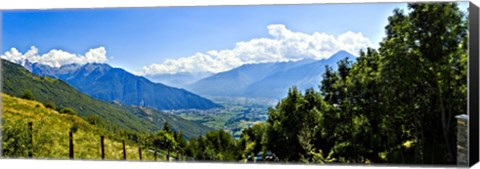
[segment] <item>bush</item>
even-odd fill
[[[86,116],[85,119],[89,124],[100,126],[104,126],[104,123],[98,115],[90,114]]]
[[[63,108],[60,112],[61,114],[65,114],[76,115],[77,114],[76,111],[72,108]]]
[[[21,98],[29,100],[34,100],[34,98],[32,92],[30,90],[26,89],[21,97]]]
[[[45,107],[50,109],[55,110],[56,108],[55,104],[53,102],[49,102],[45,104]]]
[[[71,132],[76,133],[77,132],[79,127],[77,123],[74,123],[70,129],[70,131],[73,131]]]

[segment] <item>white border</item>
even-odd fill
[[[396,2],[416,2],[427,1],[425,0],[175,0],[154,1],[152,0],[70,0],[66,1],[52,0],[0,0],[0,10],[11,9],[42,9],[87,8],[95,8],[118,7],[149,7],[172,6],[207,6],[230,5],[258,5],[281,4],[302,4],[325,3],[353,3]],[[462,1],[460,0],[434,0],[435,2],[448,1]],[[427,2],[432,2],[431,0]]]

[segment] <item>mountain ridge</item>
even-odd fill
[[[188,87],[189,90],[203,95],[210,96],[248,97],[255,98],[268,98],[279,99],[285,97],[289,87],[290,89],[294,84],[302,90],[317,86],[320,82],[326,65],[336,68],[336,63],[343,58],[348,58],[355,61],[356,57],[346,51],[340,50],[327,59],[318,60],[306,59],[298,61],[284,62],[274,62],[254,64],[248,64],[223,72],[211,76],[207,78],[202,79]]]
[[[161,83],[155,83],[142,76],[138,76],[119,68],[114,68],[107,64],[93,63],[88,63],[83,65],[66,65],[59,68],[54,68],[39,64],[32,64],[32,72],[39,75],[62,79],[73,87],[80,91],[97,99],[108,101],[118,101],[126,105],[132,105],[148,107],[160,110],[181,109],[207,109],[221,107],[221,106],[211,101],[196,94],[190,92],[184,89],[168,86]]]
[[[143,107],[139,107],[127,106],[113,102],[109,103],[103,101],[97,100],[92,97],[82,93],[61,80],[44,76],[35,75],[20,65],[1,59],[3,80],[2,92],[12,96],[19,97],[28,89],[36,100],[45,104],[53,103],[56,107],[61,108],[69,107],[74,109],[78,112],[78,116],[85,118],[93,115],[97,116],[109,126],[114,129],[120,129],[141,132],[155,132],[163,128],[164,122],[168,122],[175,130],[182,130],[186,137],[194,137],[212,130],[211,128],[202,125],[198,123],[192,122],[179,117],[156,110]]]

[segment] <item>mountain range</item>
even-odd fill
[[[221,107],[221,106],[201,96],[208,96],[262,98],[280,99],[286,96],[289,88],[296,86],[301,90],[312,88],[317,88],[322,79],[322,75],[325,70],[325,66],[329,66],[336,69],[338,61],[342,59],[347,58],[354,61],[356,58],[351,54],[343,50],[334,54],[327,59],[318,60],[308,59],[286,62],[276,62],[252,64],[246,64],[236,68],[227,71],[214,74],[202,74],[198,75],[185,73],[150,76],[144,77],[134,75],[120,68],[113,68],[107,64],[91,63],[83,65],[72,64],[63,66],[58,68],[54,68],[44,65],[26,62],[21,64],[35,74],[61,79],[73,87],[86,94],[100,100],[107,101],[117,101],[123,104],[149,107],[160,110],[191,109],[208,109]],[[171,87],[163,84],[150,81],[149,79],[164,82],[176,87]],[[177,87],[183,87],[186,89],[176,88]]]
[[[279,62],[252,64],[246,64],[228,71],[219,73],[200,80],[188,86],[187,89],[201,95],[212,96],[248,97],[253,98],[270,98],[279,99],[285,97],[289,88],[295,85],[302,90],[310,88],[316,88],[320,84],[326,65],[336,69],[338,61],[347,57],[351,61],[357,59],[351,54],[343,50],[336,53],[327,59],[320,60],[306,59],[293,62]]]
[[[42,76],[47,76],[63,80],[64,81],[81,92],[100,100],[107,101],[117,101],[126,105],[133,105],[153,108],[159,110],[186,109],[207,109],[216,108],[221,106],[207,99],[183,89],[168,86],[161,83],[155,83],[141,76],[137,76],[120,68],[114,68],[107,64],[91,63],[82,65],[72,64],[56,68],[36,63],[24,67],[30,68],[32,73]]]
[[[61,80],[45,76],[40,76],[33,74],[20,65],[2,59],[2,77],[3,79],[2,92],[12,96],[19,97],[28,89],[32,94],[34,99],[45,104],[52,104],[59,108],[73,108],[78,114],[78,116],[85,118],[95,116],[104,122],[107,128],[114,129],[118,129],[141,132],[155,132],[163,128],[164,123],[167,122],[176,130],[181,130],[187,138],[196,137],[209,131],[214,130],[210,128],[195,122],[189,121],[177,116],[153,109],[137,106],[129,106],[121,104],[117,102],[106,102],[95,99],[82,93]]]

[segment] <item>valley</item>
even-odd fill
[[[274,106],[277,100],[273,99],[257,98],[233,97],[207,97],[215,102],[223,106],[223,108],[217,108],[206,110],[181,110],[167,111],[165,112],[180,116],[185,119],[193,121],[215,129],[221,129],[231,134],[234,138],[239,139],[243,130],[252,126],[253,124],[266,121],[268,116],[268,108]]]

